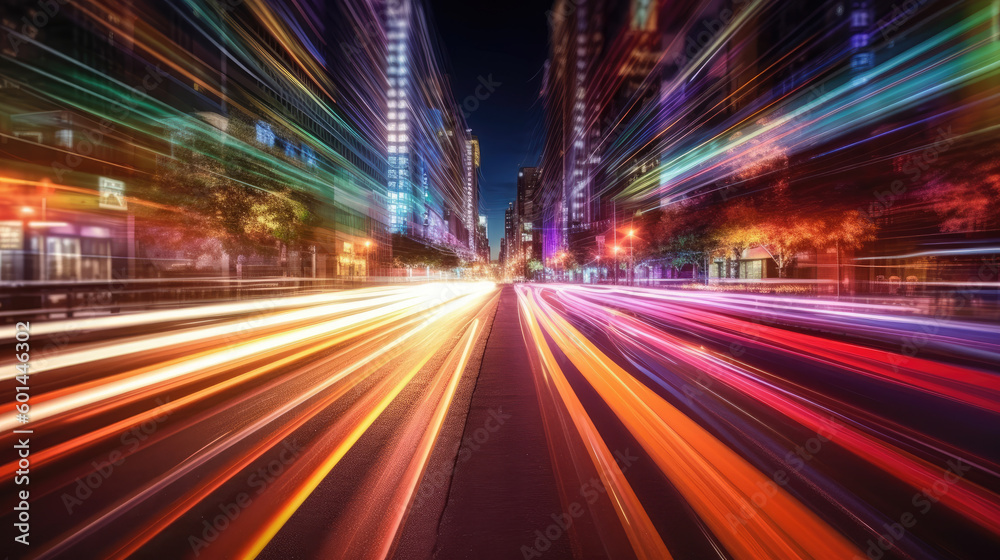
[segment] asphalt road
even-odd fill
[[[456,438],[468,407],[468,397],[497,301],[493,284],[444,284],[372,289],[234,305],[243,309],[196,308],[174,312],[176,316],[147,314],[32,325],[32,343],[39,349],[31,363],[29,423],[19,424],[10,402],[2,416],[5,449],[17,444],[12,429],[32,429],[29,485],[15,485],[17,459],[12,453],[3,464],[5,497],[23,488],[30,490],[30,546],[10,549],[20,558],[86,558],[385,557],[397,543],[396,536],[436,445]],[[10,363],[3,393],[12,395],[16,380]],[[4,527],[12,528],[16,511],[3,511]]]
[[[638,556],[688,558],[1000,558],[1000,448],[997,444],[1000,406],[1000,330],[997,325],[953,322],[942,317],[901,317],[887,309],[792,298],[583,286],[522,286],[518,288],[529,343],[542,358],[541,376],[550,388],[552,413],[565,421],[546,425],[550,440],[578,435],[578,463],[595,467],[605,480],[621,525],[634,528],[628,540]],[[634,459],[614,462],[624,447]]]
[[[8,546],[13,558],[374,558],[419,559],[638,558],[1000,558],[1000,433],[1000,326],[902,315],[896,309],[820,300],[630,288],[452,283],[378,288],[71,321],[33,322],[31,372],[23,391],[13,361],[3,363],[2,386],[3,496],[29,490],[30,544]],[[29,438],[29,480],[19,482],[17,444]],[[21,424],[14,409],[15,391],[29,392],[29,421]],[[0,515],[12,543],[19,511],[7,508]],[[2,342],[14,350],[13,329]]]

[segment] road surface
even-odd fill
[[[448,283],[377,288],[76,320],[32,322],[29,419],[22,424],[9,397],[0,417],[5,449],[3,495],[30,490],[30,544],[8,546],[16,558],[375,558],[419,559],[616,558],[1000,558],[1000,422],[1000,326],[902,314],[898,309],[799,298],[588,286]],[[30,448],[28,481],[18,481],[17,445],[26,437]],[[2,365],[4,394],[13,396],[19,382],[14,360]],[[19,510],[0,511],[13,543]],[[14,328],[3,339],[14,354]]]

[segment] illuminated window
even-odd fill
[[[275,141],[275,136],[269,124],[258,121],[256,124],[256,138],[257,142],[269,147],[273,146]]]
[[[75,280],[80,279],[80,240],[74,238],[46,237],[46,259],[47,279],[52,280]]]
[[[851,36],[851,47],[855,49],[859,49],[868,46],[869,42],[869,35],[866,33],[859,33]]]
[[[852,57],[851,66],[855,69],[863,69],[870,68],[873,63],[873,53],[858,53]]]
[[[61,147],[72,148],[73,137],[73,133],[71,129],[62,129],[57,131],[55,137],[56,145]]]
[[[308,166],[312,167],[316,167],[316,160],[314,151],[309,147],[305,145],[302,145],[301,148],[302,159]]]

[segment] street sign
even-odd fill
[[[127,210],[127,204],[125,196],[125,185],[123,181],[115,180],[104,177],[99,177],[99,206],[103,208],[117,210]]]

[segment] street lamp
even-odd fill
[[[634,285],[634,256],[633,247],[634,229],[630,229],[627,236],[629,240],[630,250],[630,261],[629,266],[630,270],[629,281],[629,285]]]
[[[618,252],[622,250],[622,248],[616,245],[614,246],[615,258],[615,286],[619,285],[618,284]]]
[[[34,209],[29,206],[21,206],[20,211],[22,222],[22,276],[24,280],[32,280],[33,273],[30,253],[29,224],[30,217],[34,214]]]
[[[365,276],[366,280],[370,277],[370,250],[372,246],[372,242],[369,240],[364,241],[365,253],[365,262],[366,266],[365,271]]]

